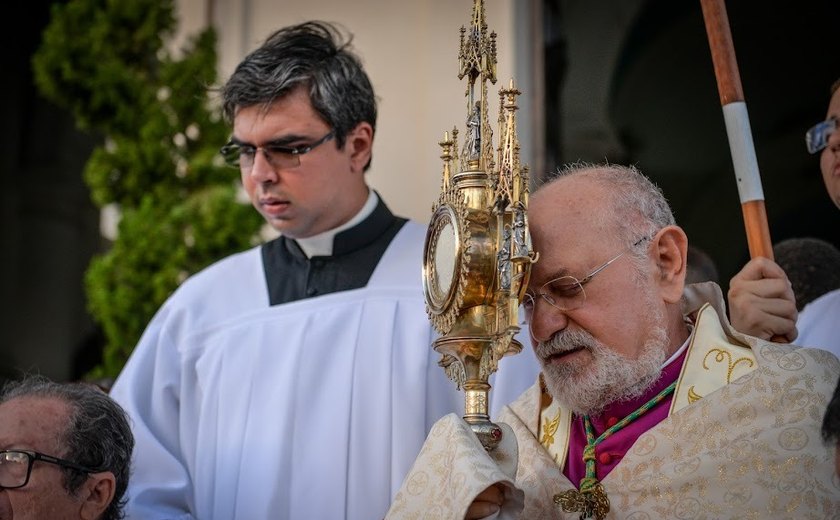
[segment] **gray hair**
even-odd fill
[[[377,114],[376,98],[371,83],[358,58],[350,48],[352,36],[345,40],[334,25],[320,21],[311,21],[280,29],[269,36],[261,46],[246,56],[221,89],[223,112],[228,121],[233,121],[237,109],[258,105],[268,108],[272,103],[300,87],[307,89],[314,110],[332,127],[339,149],[344,146],[347,134],[361,122],[368,122],[375,131]]]
[[[653,237],[659,230],[669,225],[675,225],[675,220],[671,209],[661,189],[634,167],[607,163],[599,164],[584,162],[575,162],[564,166],[553,173],[537,191],[563,179],[574,176],[586,176],[609,188],[609,200],[604,200],[605,206],[603,211],[593,213],[593,218],[600,219],[606,232],[612,235],[611,239],[630,245],[640,243],[632,251],[632,258],[639,274],[645,272],[647,259],[646,248],[647,242],[639,240]]]
[[[85,383],[56,383],[42,376],[28,376],[21,380],[7,382],[0,391],[0,404],[22,397],[54,398],[67,403],[71,409],[69,421],[60,439],[67,452],[63,454],[54,454],[83,466],[113,473],[116,481],[114,498],[102,515],[102,520],[118,520],[124,518],[125,492],[128,484],[134,440],[126,413],[119,405],[98,387]],[[75,494],[88,477],[84,474],[69,468],[62,468],[65,488],[70,494]]]

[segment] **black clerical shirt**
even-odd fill
[[[271,306],[330,293],[360,288],[366,285],[379,261],[392,240],[407,220],[393,215],[380,197],[377,205],[371,214],[355,226],[338,233],[334,238],[332,255],[307,257],[295,240],[282,236],[263,245],[261,249]]]

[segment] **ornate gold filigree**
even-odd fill
[[[554,443],[554,435],[559,427],[561,416],[561,411],[558,409],[556,416],[549,420],[545,421],[541,428],[543,434],[540,440],[541,445],[545,447],[546,449]]]
[[[435,291],[434,286],[439,279],[435,263],[428,258],[428,252],[424,264],[424,285],[428,285],[426,310],[429,318],[436,330],[442,335],[448,334],[463,305],[468,279],[470,260],[470,229],[463,225],[468,216],[468,211],[462,195],[453,186],[449,189],[441,194],[438,201],[433,208],[433,216],[429,232],[430,242],[425,249],[433,251],[437,248],[441,226],[448,222],[454,227],[458,241],[455,254],[456,269],[451,286],[447,290],[444,301],[430,302],[430,291]],[[448,214],[450,218],[443,217]]]
[[[466,82],[465,96],[466,106],[464,139],[459,145],[457,128],[445,133],[440,143],[443,164],[440,196],[433,209],[424,252],[423,276],[427,313],[434,327],[442,335],[434,341],[434,349],[442,355],[440,363],[448,375],[470,398],[464,418],[489,450],[498,442],[501,430],[490,422],[487,413],[489,379],[503,356],[520,352],[523,346],[513,338],[519,330],[518,306],[528,281],[531,264],[538,258],[532,249],[526,218],[528,186],[527,168],[520,164],[516,122],[516,99],[519,93],[511,79],[509,88],[500,90],[499,147],[494,151],[493,140],[494,131],[489,122],[487,83],[496,83],[496,35],[487,29],[483,0],[474,0],[471,24],[461,30],[458,53],[459,67],[458,77]]]
[[[554,503],[560,506],[564,512],[580,512],[582,519],[589,519],[604,520],[610,509],[610,502],[602,484],[599,482],[586,491],[570,490],[565,491],[554,496]]]

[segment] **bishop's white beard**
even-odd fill
[[[584,330],[565,330],[558,333],[548,341],[537,344],[535,351],[542,365],[545,384],[552,397],[579,415],[597,415],[609,404],[638,397],[659,379],[668,348],[666,331],[663,325],[663,314],[660,310],[651,317],[650,332],[638,359],[630,359],[619,354]],[[591,359],[570,361],[559,364],[547,364],[542,361],[548,356],[582,347],[590,352]]]

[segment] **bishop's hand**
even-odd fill
[[[482,519],[499,512],[504,502],[505,493],[501,484],[493,484],[479,494],[468,508],[465,516],[465,520],[475,520]]]

